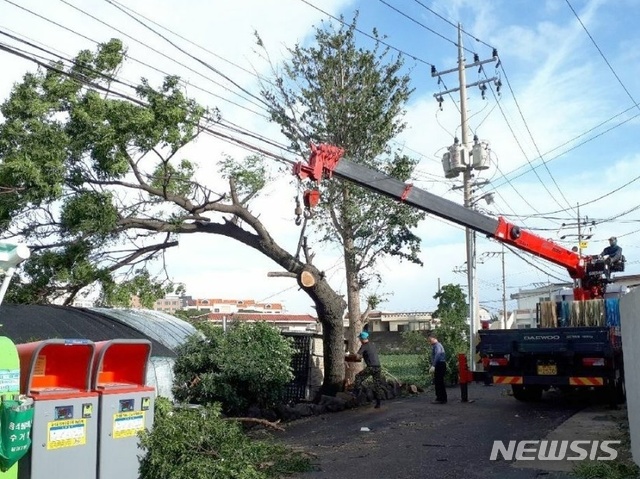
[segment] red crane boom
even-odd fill
[[[574,299],[583,300],[602,297],[609,281],[608,265],[595,257],[580,255],[559,245],[554,242],[522,229],[500,217],[495,219],[416,187],[373,169],[342,158],[344,150],[331,144],[311,145],[311,155],[307,163],[298,162],[294,166],[293,173],[301,179],[310,179],[319,183],[324,178],[335,176],[376,192],[398,200],[418,209],[472,229],[498,241],[535,255],[567,269],[570,277],[574,279]],[[305,195],[305,204],[313,206],[320,200],[317,190],[306,190]]]

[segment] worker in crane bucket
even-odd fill
[[[605,248],[602,252],[600,256],[610,265],[614,265],[622,260],[622,248],[617,245],[617,238],[612,236],[609,240],[609,246]]]

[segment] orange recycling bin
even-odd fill
[[[95,346],[93,342],[86,340],[51,339],[42,341],[16,345],[20,359],[21,379],[21,392],[34,399],[34,414],[32,430],[32,446],[29,453],[20,461],[18,472],[20,479],[64,479],[75,478],[96,479],[98,423],[98,394],[91,391],[91,373]]]
[[[145,429],[150,430],[153,424],[153,416],[155,397],[155,388],[146,386],[146,373],[151,351],[151,342],[146,340],[115,340],[97,342],[93,367],[93,379],[92,390],[99,394],[98,469],[97,478],[102,479],[138,479],[139,457],[143,453],[139,446],[138,433]]]

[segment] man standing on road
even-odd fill
[[[431,367],[429,372],[434,375],[434,383],[436,396],[436,400],[432,401],[433,404],[447,404],[447,394],[445,384],[446,362],[446,357],[445,350],[441,343],[438,340],[434,333],[429,334],[429,340],[432,346]]]
[[[381,366],[377,350],[374,344],[369,341],[369,333],[363,330],[359,336],[361,346],[356,354],[358,360],[364,359],[366,366],[363,370],[356,374],[355,379],[355,391],[359,391],[363,382],[367,377],[371,376],[373,380],[373,388],[375,400],[375,408],[379,408],[381,399],[383,395],[382,379],[381,374]]]

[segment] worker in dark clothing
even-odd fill
[[[617,245],[617,238],[612,236],[609,240],[609,246],[602,251],[601,255],[608,263],[612,265],[618,262],[622,259],[622,248]]]
[[[384,392],[382,384],[381,366],[377,350],[374,344],[369,341],[369,333],[363,330],[359,336],[361,346],[356,354],[358,360],[364,359],[366,366],[363,370],[356,374],[355,379],[355,391],[359,391],[363,382],[367,377],[371,376],[373,381],[373,388],[375,401],[375,408],[380,408],[380,401],[383,396]]]
[[[433,404],[447,404],[447,394],[445,385],[446,363],[446,355],[444,347],[438,340],[435,334],[429,334],[429,340],[432,347],[431,366],[430,373],[434,375],[434,383],[436,396],[436,400],[432,401]]]

